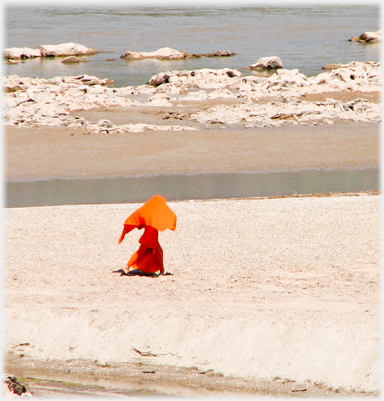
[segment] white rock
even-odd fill
[[[97,121],[97,126],[102,127],[108,128],[112,128],[116,126],[110,121],[105,119],[104,119]]]
[[[164,47],[152,52],[142,52],[128,51],[119,57],[122,58],[132,60],[136,60],[148,58],[153,58],[165,60],[177,60],[186,58],[188,54],[184,52],[173,49],[169,47]]]
[[[25,84],[24,80],[17,75],[11,75],[3,78],[3,87],[6,93],[7,92],[13,92],[28,88]]]
[[[69,64],[80,63],[82,61],[79,57],[73,56],[67,56],[69,57],[65,57],[61,62],[65,64]]]
[[[101,125],[88,123],[86,124],[85,133],[88,134],[95,134],[102,133],[115,134],[133,132],[142,132],[148,130],[174,131],[189,130],[197,130],[196,128],[187,126],[162,126],[150,124],[146,124],[140,123],[136,124],[114,125],[110,125],[108,121],[102,120]]]
[[[181,90],[174,85],[170,83],[168,84],[163,84],[158,88],[157,93],[161,93],[176,94],[181,94]]]
[[[237,98],[236,94],[233,93],[226,89],[217,89],[208,94],[208,98],[210,99],[229,98]]]
[[[376,32],[365,32],[360,35],[359,38],[360,39],[367,42],[375,41],[379,41],[381,38],[381,30],[380,30]]]
[[[187,53],[187,52],[177,50],[167,47],[151,52],[142,52],[128,51],[119,57],[130,60],[136,60],[148,58],[154,58],[164,60],[178,60],[186,58],[201,57],[226,57],[236,55],[231,51],[225,50],[221,50],[204,54]]]
[[[283,64],[280,58],[275,56],[271,56],[273,57],[266,57],[260,58],[253,64],[248,67],[248,68],[253,69],[274,69],[283,68]]]
[[[64,56],[70,56],[89,55],[97,53],[96,50],[87,47],[83,45],[69,42],[71,43],[66,43],[55,45],[42,45],[38,47],[43,57]]]
[[[25,59],[32,58],[41,57],[41,53],[40,50],[36,49],[28,48],[27,47],[19,48],[14,47],[12,48],[8,48],[4,50],[4,57],[7,59]]]
[[[187,94],[184,96],[179,98],[179,100],[192,101],[203,101],[208,99],[208,95],[206,91],[204,90],[200,90],[196,91],[191,91]]]
[[[380,106],[369,102],[363,99],[358,99],[348,103],[344,103],[336,101],[320,102],[315,103],[302,101],[290,102],[273,102],[260,105],[249,105],[239,104],[231,106],[221,105],[193,114],[191,118],[201,123],[222,124],[228,125],[241,123],[243,120],[247,123],[254,123],[260,126],[276,126],[294,121],[301,123],[311,123],[324,120],[343,120],[374,122],[380,122]]]
[[[158,74],[150,78],[148,84],[151,85],[158,86],[166,83],[170,83],[177,87],[182,87],[185,89],[194,87],[203,88],[214,88],[223,87],[232,84],[243,76],[239,71],[226,68],[223,69],[216,70],[210,69],[202,69],[190,71],[185,70],[179,71],[170,71]]]
[[[164,94],[156,94],[150,97],[148,102],[144,103],[144,105],[150,106],[154,106],[171,107],[174,105],[169,101],[169,97]]]

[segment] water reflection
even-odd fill
[[[179,200],[225,198],[260,197],[290,195],[297,193],[305,194],[335,192],[353,192],[375,190],[379,190],[378,169],[368,169],[362,170],[352,169],[350,170],[309,170],[293,172],[258,173],[214,174],[184,175],[164,175],[141,177],[119,178],[104,178],[88,180],[54,180],[23,182],[6,182],[6,207],[26,207],[71,204],[133,203],[144,202],[156,194],[161,194],[169,200]]]

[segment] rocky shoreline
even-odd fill
[[[84,134],[136,132],[147,130],[194,130],[215,124],[227,127],[238,125],[245,128],[260,127],[277,127],[284,124],[303,125],[330,124],[341,121],[366,122],[377,123],[381,121],[380,102],[373,102],[363,97],[357,97],[346,103],[331,97],[342,91],[365,93],[379,93],[381,89],[380,62],[352,62],[333,70],[322,73],[314,77],[307,77],[296,70],[279,69],[269,77],[253,76],[244,76],[237,70],[225,69],[217,70],[205,69],[190,71],[169,71],[152,76],[146,85],[112,88],[113,81],[92,76],[56,77],[51,79],[31,78],[22,78],[15,75],[4,77],[5,109],[4,122],[5,126],[29,127],[48,126],[60,126],[84,129]],[[173,111],[162,119],[167,120],[173,113],[173,120],[178,120],[179,124],[166,123],[157,125],[141,123],[136,124],[118,125],[108,120],[88,121],[76,115],[77,112],[94,109],[111,110],[118,108],[138,108],[142,107],[167,107]],[[215,107],[204,107],[192,114],[182,112],[189,104],[198,105],[207,101],[215,101]],[[307,96],[325,93],[330,96],[323,101],[313,101],[303,100]]]

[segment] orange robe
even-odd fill
[[[176,216],[172,210],[166,205],[166,198],[156,195],[147,202],[128,217],[124,223],[124,228],[119,240],[119,244],[122,242],[126,234],[136,228],[140,229],[144,228],[144,232],[139,241],[140,245],[139,249],[132,255],[127,264],[127,268],[132,267],[147,273],[153,273],[159,271],[164,274],[163,257],[163,251],[158,241],[158,230],[163,231],[168,228],[175,231],[176,225]]]
[[[150,226],[145,226],[144,232],[139,241],[140,245],[139,249],[132,255],[127,264],[130,267],[139,269],[146,273],[156,273],[159,269],[161,273],[164,273],[163,258],[163,251],[158,241],[158,230],[157,230]]]

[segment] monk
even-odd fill
[[[150,274],[160,271],[160,275],[164,275],[163,252],[158,240],[158,232],[167,229],[176,230],[176,214],[168,207],[166,198],[159,195],[155,195],[126,219],[124,223],[124,228],[118,242],[120,244],[123,240],[126,234],[135,228],[140,229],[144,228],[144,232],[139,240],[140,246],[138,250],[132,255],[124,269],[122,269],[125,274],[128,274],[130,267],[138,269],[145,273]]]

